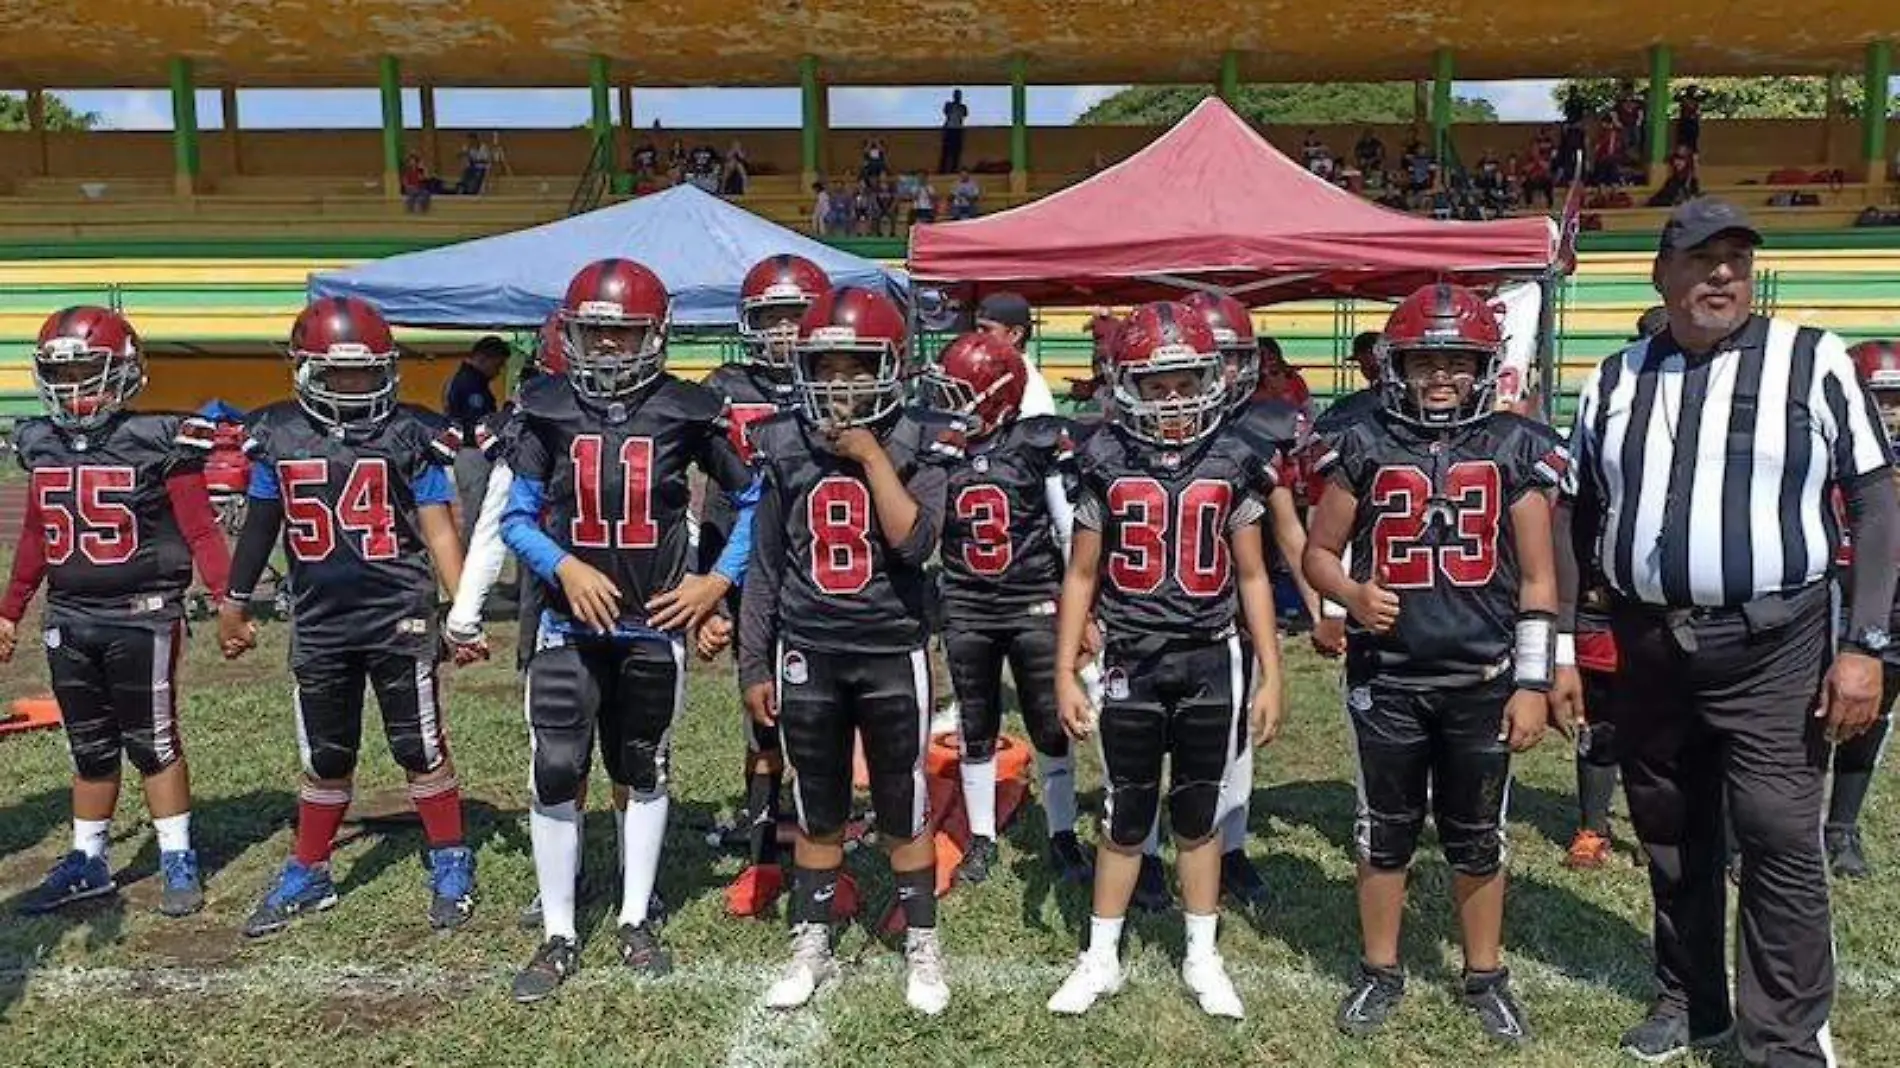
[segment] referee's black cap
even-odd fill
[[[1674,209],[1662,230],[1659,248],[1661,252],[1682,251],[1696,248],[1724,234],[1736,233],[1746,237],[1754,246],[1762,244],[1762,236],[1741,208],[1729,201],[1718,197],[1706,196],[1689,200]]]

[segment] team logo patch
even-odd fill
[[[413,618],[400,621],[397,628],[398,633],[406,635],[420,635],[428,633],[428,620],[421,618]]]
[[[782,675],[785,682],[792,685],[801,685],[807,682],[809,678],[809,669],[806,659],[800,652],[792,651],[784,655],[782,666]]]
[[[1166,452],[1161,455],[1159,459],[1160,466],[1165,469],[1172,470],[1178,468],[1181,462],[1181,455],[1176,452]]]
[[[1125,672],[1121,668],[1117,667],[1109,670],[1104,677],[1104,688],[1107,697],[1114,700],[1127,700],[1130,690],[1129,681]]]
[[[49,627],[44,630],[43,637],[45,646],[49,649],[58,649],[62,643],[62,636],[58,627]]]
[[[1348,705],[1352,710],[1362,712],[1369,711],[1373,706],[1373,702],[1369,687],[1361,686],[1351,688],[1348,693]]]
[[[980,474],[988,472],[990,465],[988,457],[980,455],[973,459],[973,468],[975,472]]]
[[[606,418],[609,423],[617,424],[625,422],[628,416],[628,410],[624,404],[616,401],[609,404],[606,413]]]

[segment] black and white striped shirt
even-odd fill
[[[1572,466],[1564,490],[1581,516],[1595,516],[1599,535],[1593,556],[1604,580],[1617,592],[1648,604],[1675,606],[1737,606],[1759,596],[1801,588],[1827,575],[1841,534],[1832,499],[1832,487],[1892,465],[1892,456],[1877,408],[1862,387],[1842,339],[1832,333],[1755,315],[1709,357],[1687,357],[1668,332],[1633,344],[1603,362],[1584,384],[1571,437]]]

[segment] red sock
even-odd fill
[[[306,783],[300,788],[299,813],[294,852],[295,858],[307,867],[327,862],[331,856],[334,840],[348,809],[352,794],[348,788],[338,790],[319,787]]]
[[[443,780],[425,783],[411,783],[409,789],[413,804],[424,826],[425,836],[431,848],[442,848],[462,845],[464,840],[462,811],[460,801],[458,780],[452,776]]]

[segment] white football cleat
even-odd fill
[[[906,1001],[912,1009],[929,1016],[938,1015],[948,1007],[950,992],[945,980],[941,945],[936,930],[914,928],[907,931],[905,953],[907,966]]]
[[[1201,1010],[1211,1016],[1241,1020],[1245,1018],[1244,1006],[1224,966],[1224,961],[1217,953],[1185,960],[1182,969],[1182,979],[1195,995]]]
[[[764,1002],[768,1008],[784,1010],[797,1008],[806,1004],[823,984],[837,975],[837,968],[831,952],[828,929],[824,924],[799,924],[793,931],[793,958],[780,977],[766,992]]]
[[[1111,957],[1101,957],[1085,952],[1079,955],[1074,969],[1047,1002],[1049,1012],[1061,1015],[1080,1015],[1085,1013],[1101,998],[1112,996],[1120,991],[1126,977],[1118,959]]]

